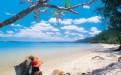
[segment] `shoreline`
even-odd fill
[[[111,44],[100,44],[102,47],[102,49],[97,49],[83,53],[82,55],[76,55],[72,57],[70,57],[70,60],[66,60],[66,62],[61,63],[57,62],[53,64],[59,63],[61,65],[56,65],[53,67],[47,70],[42,69],[40,68],[43,73],[43,75],[49,75],[54,71],[52,70],[57,69],[66,73],[68,72],[72,74],[70,75],[81,75],[83,73],[91,73],[96,70],[105,68],[106,67],[112,63],[117,63],[117,59],[120,55],[115,54],[117,53],[112,53],[111,50],[112,49],[118,48],[119,45]],[[115,73],[109,74],[112,75],[116,75],[115,72],[114,71],[110,71],[113,72]],[[107,72],[106,70],[106,74],[103,75],[109,75],[108,70]],[[97,75],[98,73],[98,72],[94,74],[89,74],[92,75]],[[104,74],[99,74],[102,75]]]
[[[54,59],[51,60],[53,61],[44,62],[40,68],[41,72],[42,70],[43,75],[50,75],[53,71],[53,70],[57,69],[66,73],[68,72],[72,74],[70,75],[81,75],[83,73],[91,73],[96,70],[105,68],[106,67],[112,63],[117,63],[117,59],[120,55],[121,53],[119,52],[113,52],[112,54],[111,50],[114,49],[118,48],[119,45],[111,44],[99,44],[97,45],[98,47],[93,48],[89,50],[82,52],[78,53],[80,52],[74,52],[76,53],[71,52],[74,53],[68,57],[68,53],[67,56],[63,56],[63,54],[61,58],[57,57],[59,58]],[[1,70],[1,74],[4,75],[15,75],[14,68],[13,69],[11,68],[10,70],[4,71]],[[117,75],[113,73],[111,74],[99,74],[102,75]],[[37,57],[40,58],[41,58],[41,56]],[[121,73],[121,69],[119,69],[120,71]],[[96,75],[98,74],[93,74]],[[106,72],[108,72],[107,70]],[[92,73],[91,75],[93,75]],[[121,75],[120,73],[119,75]]]
[[[90,53],[92,51],[88,51],[80,53],[76,54],[71,55],[73,56],[67,57],[63,57],[59,59],[53,60],[54,61],[45,62],[40,68],[41,71],[46,72],[47,70],[54,69],[54,68],[57,69],[56,67],[58,67],[64,64],[70,62],[75,60],[73,59],[77,59],[76,58],[84,56],[86,54]]]

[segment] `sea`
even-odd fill
[[[55,60],[58,58],[62,58],[71,56],[78,53],[82,53],[83,55],[83,52],[90,51],[95,49],[101,46],[98,44],[83,43],[79,43],[65,42],[0,42],[0,74],[3,71],[7,70],[14,69],[14,66],[19,64],[23,61],[24,61],[26,56],[33,55],[38,57],[41,61],[46,62],[50,61]]]

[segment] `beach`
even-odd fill
[[[32,50],[32,52],[34,56],[36,54],[40,60],[41,59],[43,62],[43,63],[40,68],[41,72],[42,70],[43,75],[50,75],[53,71],[53,70],[57,69],[64,72],[64,73],[68,73],[68,72],[72,75],[82,75],[82,73],[89,73],[91,75],[121,75],[121,70],[120,63],[118,63],[118,57],[120,57],[121,52],[112,52],[112,50],[116,49],[120,45],[110,44],[99,44],[86,48],[84,46],[80,52],[79,48],[72,48],[72,50],[66,51],[66,48],[62,48],[65,50],[63,52],[61,49],[60,53],[58,50],[57,52],[59,52],[59,54],[51,52],[53,53],[52,55],[50,51],[51,56],[50,54],[47,58],[49,59],[43,60],[45,59],[45,56],[42,60],[42,54],[40,53],[36,53],[34,54]],[[14,63],[6,64],[10,66],[10,68],[4,67],[6,69],[2,69],[1,67],[0,71],[1,75],[15,75],[15,72],[13,66],[17,65],[18,64],[24,60],[24,58],[26,55],[30,55],[30,53],[25,53],[21,58],[15,55],[12,56],[15,58],[20,58],[19,60],[17,59],[12,59],[10,60],[15,62]],[[47,55],[49,54],[45,51],[47,54]],[[6,62],[8,63],[10,61]],[[84,48],[86,49],[85,51]],[[17,52],[19,53],[18,50]],[[43,55],[45,55],[44,53]],[[2,65],[0,66],[2,67]]]
[[[62,63],[59,62],[53,63],[56,64],[55,66],[47,70],[44,70],[43,67],[45,66],[41,66],[41,68],[40,68],[43,73],[43,75],[49,75],[54,71],[52,70],[57,69],[64,72],[64,73],[68,73],[68,72],[72,75],[82,75],[82,73],[87,73],[91,75],[121,75],[121,69],[120,65],[119,67],[120,63],[118,63],[118,57],[120,57],[120,54],[121,52],[112,52],[112,50],[118,48],[119,45],[105,44],[100,44],[102,47],[102,49],[98,49],[91,51],[89,51],[82,54],[84,55],[77,55],[73,56],[68,59],[66,59],[66,61]]]
[[[26,56],[33,55],[38,57],[39,59],[39,60],[43,61],[44,64],[40,67],[40,69],[43,73],[47,72],[53,68],[55,68],[63,63],[70,61],[72,61],[71,59],[75,58],[77,56],[82,55],[86,52],[91,51],[93,50],[102,47],[98,44],[91,44],[87,43],[83,44],[79,43],[47,43],[31,42],[0,42],[0,58],[2,62],[0,62],[0,74],[3,75],[15,75],[15,73],[14,66],[18,65],[24,61]],[[51,73],[50,71],[49,73]]]

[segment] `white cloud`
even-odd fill
[[[89,34],[92,36],[96,36],[95,35],[100,33],[102,31],[99,31],[96,27],[92,27],[90,30]]]
[[[46,32],[46,34],[51,35],[55,34],[52,32]]]
[[[83,18],[79,18],[81,19],[76,19],[74,20],[74,24],[81,24],[87,22],[87,19]]]
[[[63,21],[62,19],[60,23],[63,24],[67,25],[68,24],[72,24],[73,20],[71,19],[64,19]]]
[[[22,25],[18,24],[16,24],[12,23],[11,26],[18,27],[22,27]]]
[[[82,27],[78,27],[74,25],[71,25],[67,26],[61,27],[61,29],[69,30],[73,30],[81,32],[88,32]]]
[[[69,38],[69,35],[65,35],[64,38]]]
[[[57,23],[56,20],[56,18],[50,18],[48,21],[48,22],[53,23]]]
[[[4,34],[1,30],[0,33],[0,37],[12,37],[14,33],[13,31],[9,30],[5,32],[7,32],[7,34]]]
[[[101,22],[100,18],[101,20],[101,16],[94,16],[92,17],[86,19],[86,18],[75,19],[74,22],[73,20],[74,24],[80,24],[88,22],[97,23]]]
[[[41,23],[36,23],[33,25],[29,27],[23,27],[23,29],[19,29],[19,32],[14,34],[13,37],[24,37],[31,38],[42,39],[44,41],[73,41],[77,40],[78,37],[79,39],[79,34],[75,33],[69,34],[65,36],[66,35],[62,35],[62,32],[61,34],[57,28],[55,28],[48,23],[44,21],[39,22]],[[70,35],[74,36],[78,36],[76,38],[74,37],[70,37]]]
[[[65,24],[63,25],[65,26],[61,25],[60,29],[56,28],[50,24],[53,23],[57,23],[55,18],[51,18],[47,21],[42,21],[38,23],[34,21],[35,22],[31,22],[32,25],[29,27],[23,27],[22,25],[18,24],[11,24],[11,26],[16,26],[16,29],[15,27],[12,29],[18,33],[14,33],[14,32],[10,30],[6,31],[8,33],[6,34],[5,34],[1,32],[0,31],[0,36],[5,37],[11,37],[9,36],[16,37],[24,37],[28,38],[41,39],[44,41],[44,40],[47,41],[58,41],[56,40],[61,41],[74,41],[78,39],[83,39],[84,37],[84,35],[80,33],[85,32],[89,32],[87,31],[82,27],[78,27],[78,25],[76,26],[76,24],[83,24],[81,23],[91,22],[96,23],[100,22],[99,18],[101,17],[97,16],[94,16],[89,18],[72,19],[66,19],[60,20],[60,24]],[[89,33],[90,35],[94,36],[94,35],[99,33],[100,31],[96,27],[92,27]],[[64,30],[65,32],[62,31]],[[73,25],[74,23],[75,25]],[[21,28],[18,28],[19,27]]]
[[[2,36],[4,35],[0,33],[0,36]]]
[[[14,26],[14,23],[12,23],[11,26]]]
[[[69,34],[77,37],[76,38],[80,39],[84,39],[84,35],[79,33],[78,33],[73,32]]]
[[[17,24],[14,26],[21,27],[21,25],[19,24]]]
[[[84,5],[83,8],[89,9],[90,7],[88,5]]]
[[[70,30],[74,30],[78,29],[78,27],[74,25],[71,25],[67,26],[61,27],[61,29]]]
[[[16,37],[25,37],[38,38],[44,37],[46,34],[41,31],[37,31],[39,30],[35,31],[37,30],[35,29],[36,30],[32,29],[26,28],[28,29],[21,29],[20,32],[17,33],[13,35]]]
[[[101,16],[93,16],[95,17],[91,17],[87,19],[89,21],[87,22],[92,22],[96,23],[101,22],[100,18],[101,20]]]
[[[45,31],[52,30],[54,27],[50,25],[51,24],[44,22],[46,21],[42,21],[39,23],[37,23],[30,27],[29,30],[34,31]],[[54,28],[54,30],[55,30],[55,29]]]
[[[2,34],[2,37],[12,37],[14,35],[12,34]]]
[[[9,34],[13,34],[14,32],[10,30],[8,30],[7,33]]]
[[[8,12],[5,12],[6,15],[9,15],[12,16],[16,14],[12,14]]]
[[[71,37],[71,39],[69,35],[65,35],[61,40],[66,41],[64,40],[69,41],[73,41],[78,40],[78,37]]]
[[[72,32],[71,35],[78,35],[79,33]]]
[[[53,35],[57,35],[56,36],[61,34],[57,32],[59,32],[60,31],[56,28],[55,28],[45,21],[42,21],[38,23],[32,23],[35,24],[29,27],[30,28],[24,27],[23,29],[19,29],[19,32],[13,35],[16,37],[28,37],[33,38],[46,39],[51,39]]]
[[[67,25],[68,24],[72,24],[73,20],[71,19],[65,19],[63,20],[59,19],[59,23]],[[57,23],[56,18],[51,18],[47,21],[50,23]]]
[[[61,33],[60,32],[56,32],[54,33],[58,36],[61,36]]]
[[[51,29],[51,31],[58,31],[60,30],[56,28],[52,28],[54,29]]]
[[[67,38],[68,37],[71,35],[75,37],[76,35],[76,39],[84,39],[84,35],[79,33],[74,32],[70,32],[68,29],[65,33]],[[67,35],[68,35],[68,36],[67,37]]]
[[[101,22],[100,18],[101,20],[101,16],[92,16],[94,17],[87,18],[73,19],[62,19],[64,20],[59,19],[59,23],[62,24],[66,25],[73,24],[80,24],[88,22],[97,23]],[[47,21],[50,23],[57,23],[56,20],[56,18],[51,18]]]
[[[70,34],[70,31],[69,30],[65,30],[67,31],[63,34]]]

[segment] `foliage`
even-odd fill
[[[52,12],[53,15],[57,15],[57,13],[56,9],[53,9]]]
[[[69,8],[71,6],[71,2],[68,0],[64,0],[64,6],[65,8]]]
[[[111,41],[114,42],[113,40],[116,39],[118,39],[120,42],[121,44],[121,35],[120,37],[121,33],[121,0],[101,0],[103,4],[103,6],[99,6],[96,10],[97,10],[97,13],[101,14],[104,18],[104,19],[107,23],[109,29],[114,31],[115,32],[115,36],[117,36],[117,38],[116,37],[114,38],[109,38],[111,39],[108,38],[107,42],[110,42],[108,41],[112,42]]]
[[[105,30],[103,31],[94,37],[84,39],[80,41],[81,40],[77,40],[76,42],[80,42],[93,43],[106,43],[115,44],[120,43],[119,39],[117,37],[115,32],[111,30]]]
[[[87,42],[90,43],[106,43],[115,44],[120,43],[118,37],[117,37],[115,32],[111,30],[105,30],[103,31],[94,37],[92,37],[87,39],[87,38],[80,41],[75,41],[78,42],[84,42],[86,39],[86,44]]]
[[[102,32],[91,39],[90,42],[95,40],[96,41],[100,43],[111,43],[116,44],[114,43],[119,43],[119,39],[117,37],[115,32],[111,30],[106,30]]]
[[[119,0],[100,0],[102,1],[104,5],[102,7],[98,7],[97,9],[97,13],[101,14],[103,16],[105,16],[103,17],[107,20],[108,24],[108,27],[111,29],[119,29],[121,32],[120,28],[121,30],[121,1]]]

